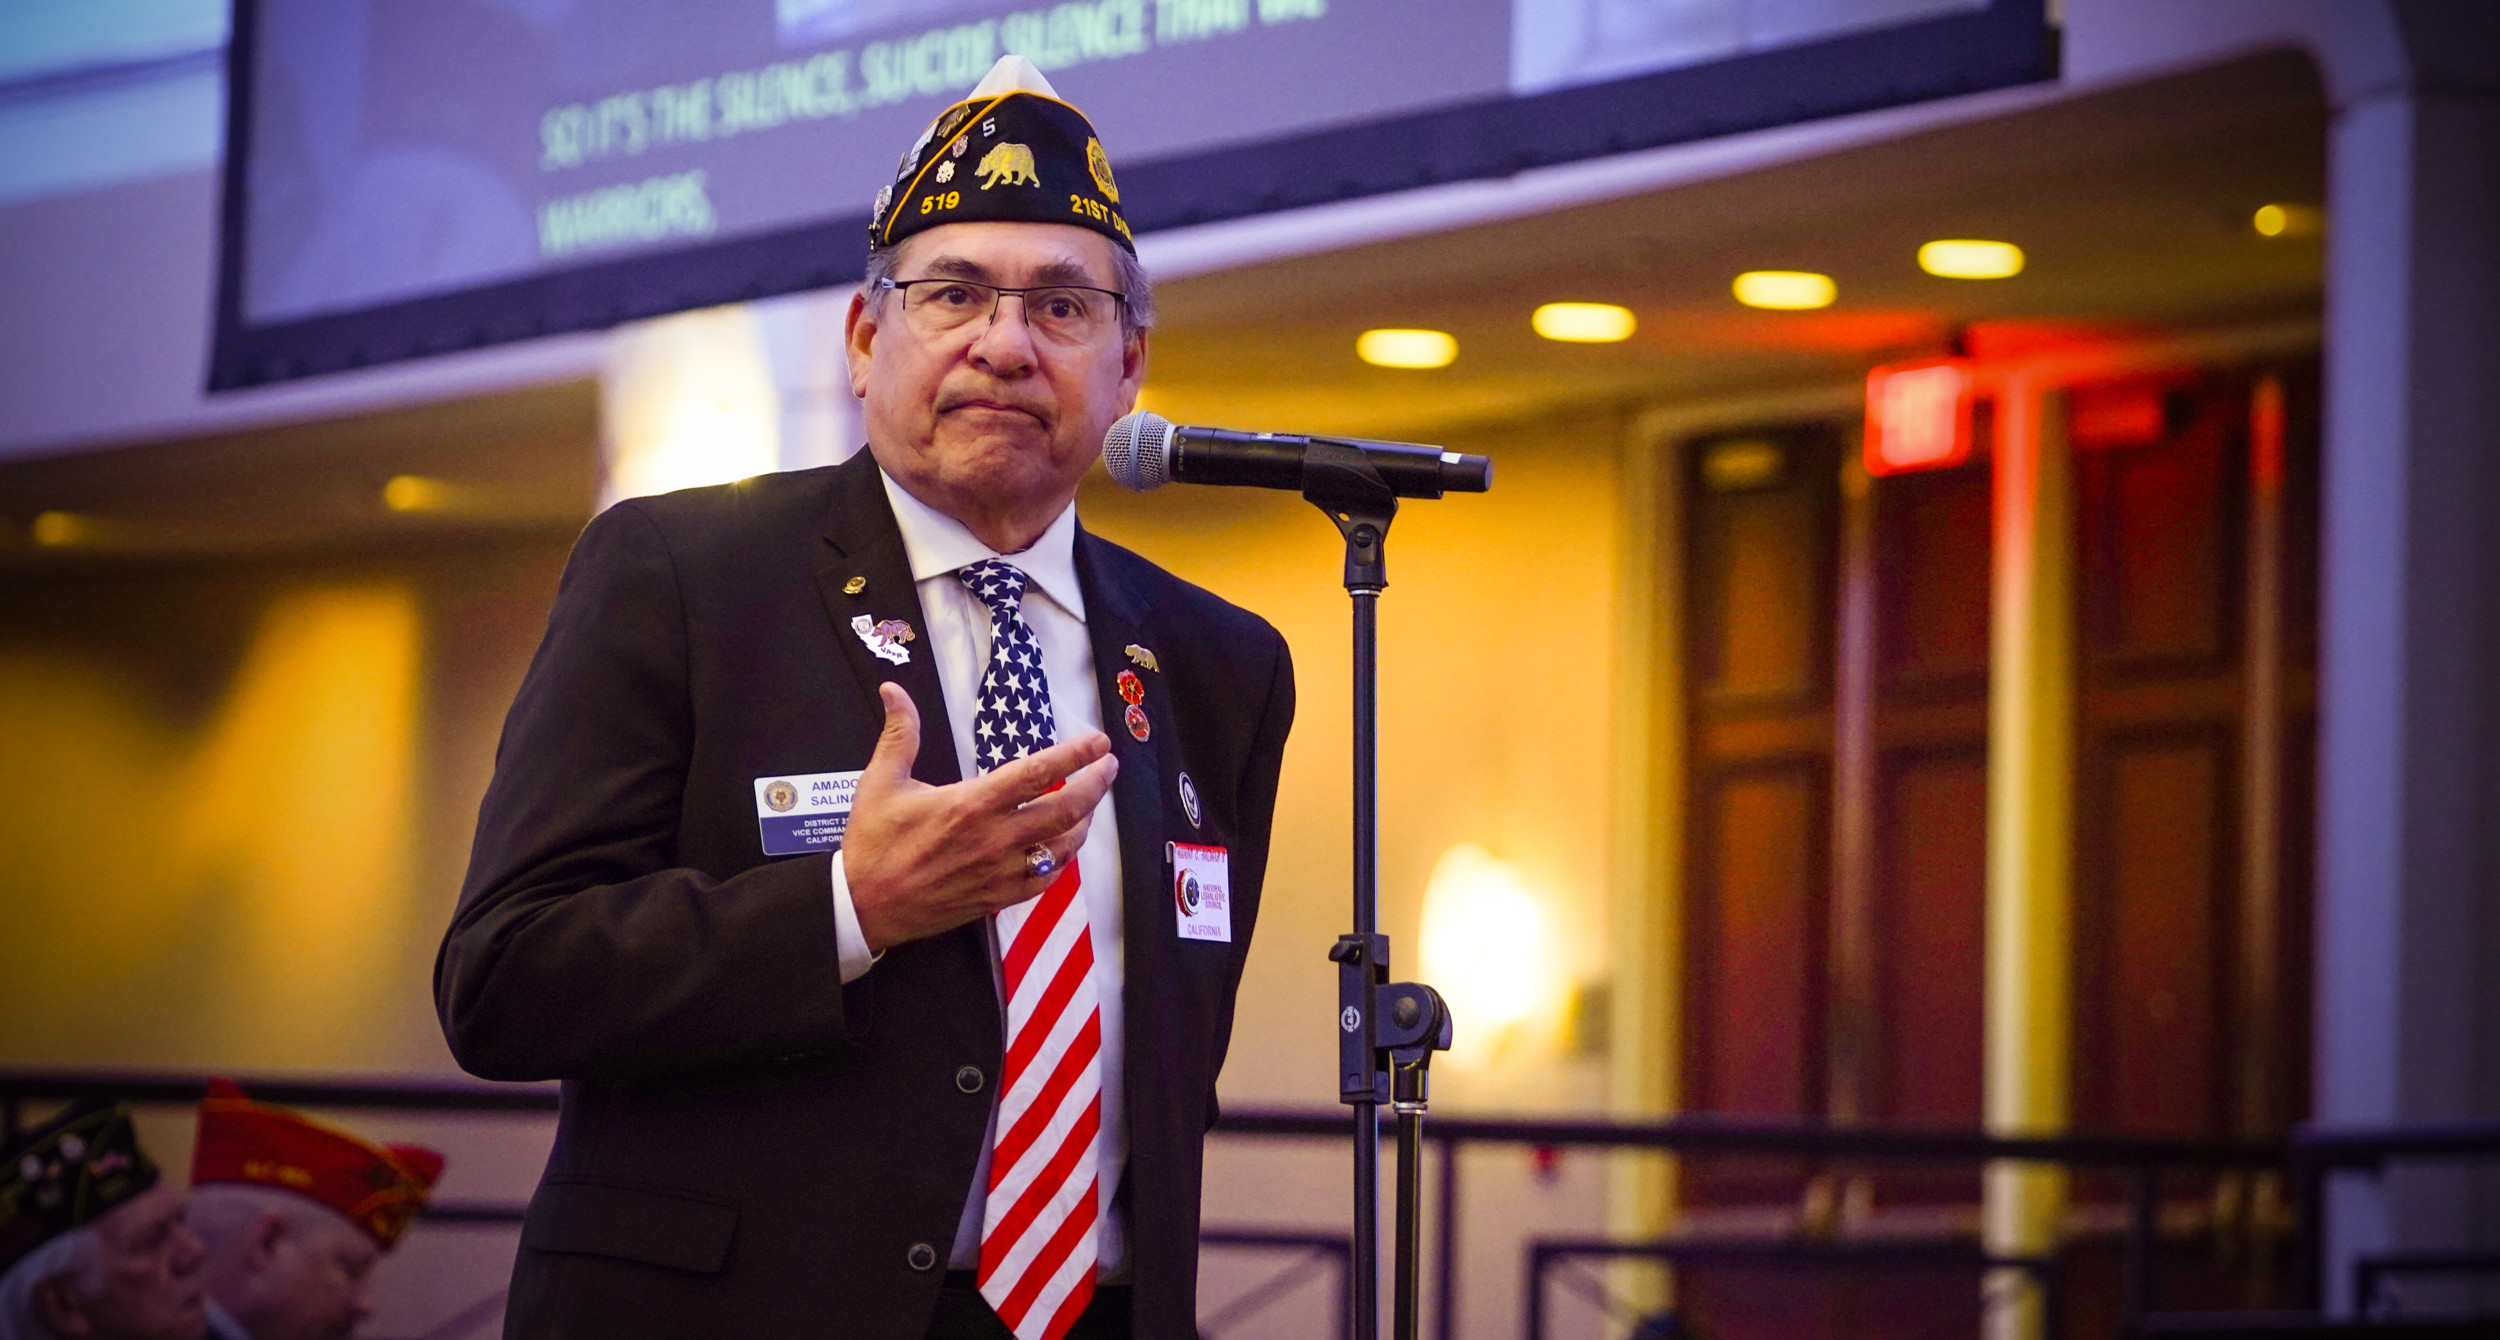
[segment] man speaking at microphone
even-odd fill
[[[1202,1149],[1261,887],[1294,685],[1286,645],[1269,624],[1084,531],[1072,500],[1108,426],[1135,402],[1152,310],[1108,160],[1088,121],[1017,56],[924,131],[877,202],[866,281],[849,314],[848,371],[865,408],[868,449],[842,465],[620,503],[580,538],[500,746],[464,891],[437,963],[438,1012],[460,1063],[489,1079],[565,1081],[558,1138],[524,1226],[505,1329],[512,1336],[1185,1337],[1193,1334]]]

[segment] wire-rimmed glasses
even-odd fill
[[[939,277],[904,281],[880,280],[880,287],[900,293],[907,322],[923,338],[936,338],[994,318],[1001,295],[1018,295],[1028,329],[1057,343],[1075,346],[1094,344],[1118,324],[1127,295],[1108,290],[1067,284],[1014,289],[964,279]]]

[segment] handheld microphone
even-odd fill
[[[1106,434],[1102,455],[1107,472],[1123,486],[1142,493],[1174,480],[1198,484],[1251,486],[1297,491],[1306,490],[1306,458],[1312,447],[1353,449],[1397,497],[1438,499],[1446,492],[1484,492],[1490,488],[1491,462],[1484,456],[1451,452],[1435,446],[1371,440],[1238,431],[1177,425],[1153,413],[1141,411],[1120,418]]]

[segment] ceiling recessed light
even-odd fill
[[[1734,279],[1732,290],[1737,300],[1747,306],[1777,310],[1809,310],[1831,305],[1836,297],[1836,286],[1828,275],[1810,272],[1764,270],[1744,272]]]
[[[1611,304],[1576,302],[1554,302],[1537,307],[1532,316],[1532,328],[1542,337],[1556,341],[1597,343],[1627,340],[1636,330],[1636,316],[1629,308]]]
[[[1930,275],[1960,279],[2001,279],[2019,274],[2024,269],[2025,257],[2020,247],[2007,242],[1971,239],[1948,239],[1927,242],[1918,250],[1918,264]]]
[[[1458,346],[1455,338],[1446,332],[1421,329],[1373,329],[1358,336],[1356,352],[1363,361],[1379,366],[1408,369],[1431,369],[1447,366],[1456,359]]]
[[[2284,203],[2269,203],[2258,208],[2251,217],[2251,227],[2261,235],[2270,238],[2314,236],[2323,229],[2323,212],[2314,206]]]

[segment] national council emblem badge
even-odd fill
[[[1107,154],[1098,138],[1089,138],[1086,147],[1087,165],[1094,181],[1108,201],[1113,204],[1119,203],[1119,193],[1114,180]]]

